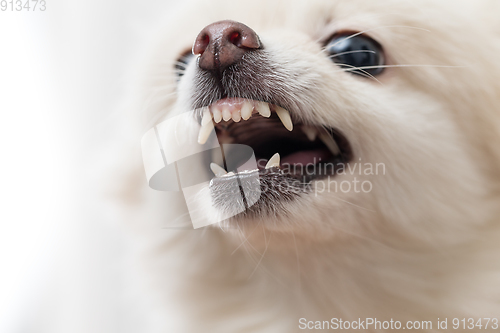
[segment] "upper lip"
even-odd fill
[[[256,50],[251,52],[246,53],[240,61],[228,67],[219,75],[215,75],[211,72],[197,68],[192,79],[192,85],[186,97],[191,109],[200,109],[214,104],[221,100],[235,98],[241,98],[266,102],[272,105],[279,106],[291,112],[296,119],[301,119],[301,111],[303,102],[298,95],[288,88],[289,80],[283,73],[276,72],[276,65],[271,62],[267,53],[261,50]],[[196,62],[192,62],[190,66],[196,66]]]

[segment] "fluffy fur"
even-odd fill
[[[136,125],[134,140],[169,113],[185,111],[195,83],[193,62],[177,84],[173,67],[177,58],[190,47],[199,31],[208,24],[223,19],[239,20],[254,29],[266,47],[264,55],[273,68],[263,79],[263,84],[274,85],[302,109],[301,119],[340,129],[350,141],[354,154],[353,162],[385,165],[385,175],[337,175],[339,182],[353,177],[374,184],[370,193],[340,192],[302,195],[300,199],[287,204],[274,216],[239,221],[237,229],[222,230],[216,226],[197,230],[176,229],[171,226],[188,225],[182,194],[156,192],[148,188],[139,165],[141,159],[139,149],[134,150],[134,181],[127,177],[127,214],[133,230],[144,243],[151,297],[155,298],[159,329],[169,327],[176,332],[299,332],[299,319],[329,320],[333,317],[348,320],[371,317],[381,320],[429,320],[434,322],[432,331],[437,331],[436,319],[498,317],[500,313],[500,226],[499,221],[500,103],[500,33],[497,1],[393,1],[341,0],[228,2],[213,0],[190,2],[171,18],[147,64],[139,91],[140,118],[131,118]],[[336,65],[325,55],[318,41],[337,30],[365,31],[384,47],[391,66],[375,80],[352,75]]]

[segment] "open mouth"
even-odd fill
[[[211,132],[213,122],[219,144],[237,144],[252,147],[259,171],[264,178],[270,168],[277,168],[283,176],[298,179],[305,183],[321,178],[335,175],[336,165],[347,163],[351,156],[350,148],[346,139],[337,131],[333,129],[309,124],[295,123],[289,111],[279,106],[260,101],[251,100],[240,98],[224,98],[203,109],[201,120],[202,127],[199,134],[199,143],[204,144]],[[217,177],[230,175],[237,170],[226,170],[220,161],[213,161],[212,168]],[[238,166],[239,170],[245,170],[244,164],[246,160],[242,159]]]
[[[310,192],[314,180],[334,176],[352,157],[351,148],[346,138],[335,129],[322,126],[293,121],[293,115],[287,110],[275,104],[241,98],[223,98],[202,109],[200,116],[201,127],[198,140],[199,144],[204,144],[214,129],[221,146],[242,145],[250,147],[253,151],[257,165],[248,163],[248,155],[237,157],[235,163],[233,151],[224,151],[223,160],[212,157],[211,168],[215,175],[210,184],[210,189],[214,205],[224,207],[236,197],[243,197],[246,213],[261,213],[265,206],[270,211],[276,208],[268,206],[270,202],[290,201],[302,193]],[[258,192],[258,198],[250,205],[252,193]],[[240,185],[229,191],[227,185],[236,182]],[[233,162],[226,163],[227,155],[231,155]]]

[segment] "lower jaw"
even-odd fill
[[[210,183],[210,191],[213,207],[231,216],[231,210],[237,209],[239,213],[233,214],[232,220],[238,220],[244,218],[262,218],[270,215],[275,216],[281,213],[286,214],[287,210],[285,205],[301,199],[300,197],[312,193],[314,181],[320,180],[331,177],[335,177],[336,171],[345,162],[339,157],[327,162],[311,165],[298,169],[297,165],[274,167],[267,169],[263,169],[240,172],[232,175],[214,178]],[[232,182],[232,191],[228,191],[228,185]]]

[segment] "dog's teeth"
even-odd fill
[[[338,155],[340,152],[340,150],[337,144],[333,138],[327,131],[323,129],[324,130],[320,130],[319,137],[322,141],[327,147],[334,156]]]
[[[232,118],[234,122],[239,122],[241,119],[241,115],[239,110],[236,111],[232,113]]]
[[[215,163],[211,163],[210,166],[210,168],[215,175],[216,177],[220,177],[227,174],[227,171],[223,168],[217,164]]]
[[[247,101],[246,100],[243,104],[241,111],[241,116],[244,120],[248,120],[252,115],[253,108],[252,104]]]
[[[269,169],[273,167],[279,167],[280,165],[280,157],[279,153],[275,153],[277,154],[273,155],[266,165],[265,168],[265,169]]]
[[[231,119],[232,115],[230,110],[228,109],[230,108],[223,108],[222,112],[222,116],[223,120],[227,122],[228,121]]]
[[[213,118],[216,123],[219,123],[222,119],[222,113],[220,109],[216,106],[213,106],[212,108]]]
[[[207,140],[214,128],[213,125],[212,121],[208,122],[200,128],[200,130],[198,138],[198,143],[201,144],[205,144]]]
[[[293,125],[289,111],[278,106],[276,106],[276,110],[275,110],[277,114],[284,126],[287,130],[292,131],[293,129]]]
[[[268,118],[271,116],[271,112],[270,109],[269,104],[264,102],[258,101],[255,106],[256,108],[256,109],[261,116]]]
[[[204,126],[212,120],[212,115],[207,106],[207,108],[204,109],[203,114],[202,120],[201,123],[202,127]]]
[[[317,135],[318,133],[316,129],[312,127],[305,125],[303,127],[302,125],[302,130],[306,135],[307,137],[311,142],[316,140]]]

